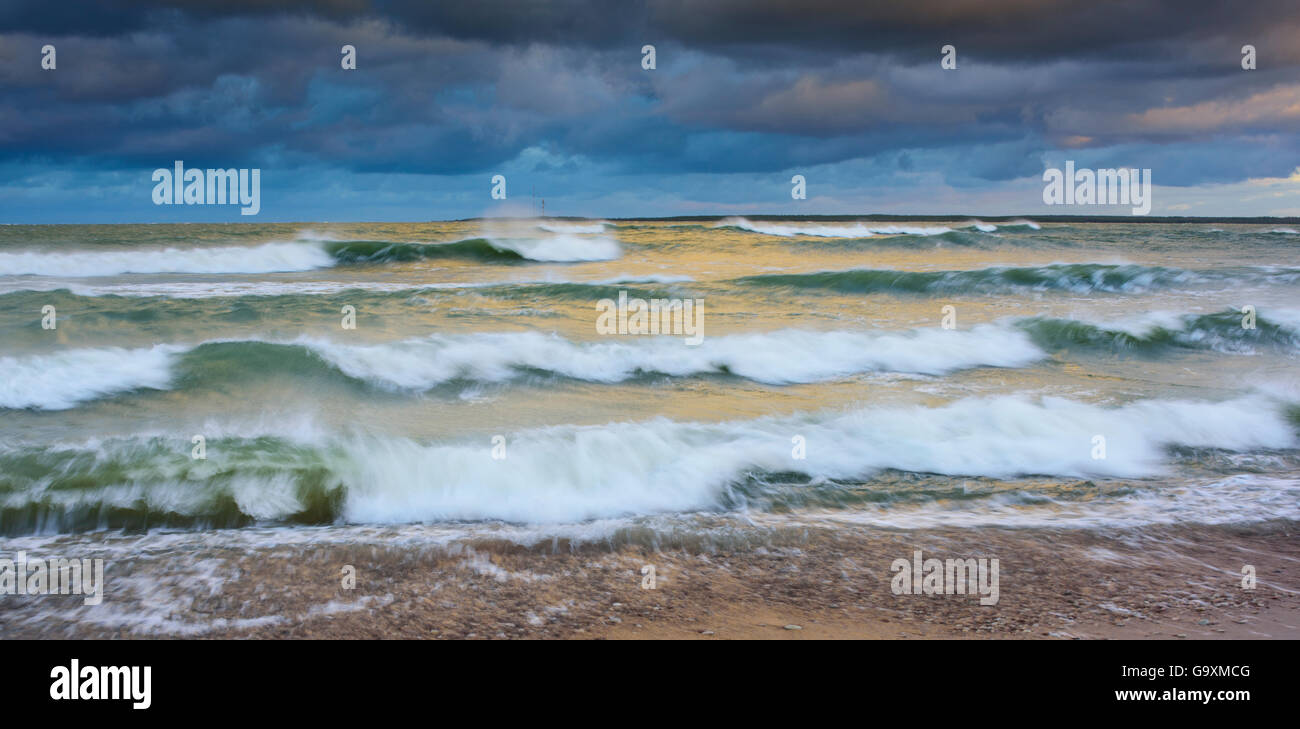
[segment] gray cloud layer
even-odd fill
[[[1165,185],[1285,175],[1298,164],[1300,120],[1300,11],[1293,0],[1265,0],[1231,4],[1206,0],[921,0],[872,2],[819,0],[647,0],[643,2],[500,0],[431,3],[420,0],[143,0],[8,1],[0,12],[0,163],[90,164],[105,169],[133,168],[181,157],[203,163],[336,167],[357,172],[460,174],[491,169],[533,147],[545,150],[552,165],[582,166],[623,174],[750,173],[862,159],[900,171],[930,164],[955,186],[1033,175],[1052,150],[1087,150],[1122,164],[1166,164]],[[345,73],[337,64],[343,43],[358,47],[359,70]],[[1240,47],[1247,42],[1259,48],[1259,71],[1240,70]],[[959,70],[939,70],[939,47],[951,43],[958,48]],[[42,71],[39,48],[49,42],[58,47],[58,71]],[[650,73],[639,67],[644,42],[658,46],[658,68]]]

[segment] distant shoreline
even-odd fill
[[[653,220],[676,221],[710,220],[731,217],[741,217],[751,220],[780,221],[830,221],[923,222],[963,222],[975,220],[996,223],[1009,223],[1030,220],[1036,223],[1208,223],[1239,224],[1300,224],[1300,217],[1197,217],[1175,216],[1081,216],[1059,215],[1019,215],[997,216],[967,215],[904,215],[882,214],[860,215],[779,215],[755,214],[750,215],[694,216],[680,216],[649,218],[605,218],[609,220]],[[571,218],[579,220],[587,218]]]
[[[834,215],[803,215],[726,213],[709,215],[655,216],[636,217],[524,216],[476,217],[435,220],[322,221],[318,220],[278,221],[175,221],[98,223],[82,222],[48,223],[2,223],[6,226],[171,225],[335,225],[456,223],[495,220],[613,221],[686,222],[712,221],[730,218],[741,218],[758,221],[838,222],[870,221],[875,222],[947,222],[958,223],[977,220],[992,223],[1012,223],[1029,220],[1038,223],[1115,223],[1138,224],[1225,224],[1300,225],[1300,217],[1229,217],[1161,216],[1037,215],[1032,214],[1000,215],[953,214],[937,215],[856,214]]]

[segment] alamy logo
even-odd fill
[[[260,210],[260,169],[185,169],[182,160],[174,162],[174,170],[159,168],[153,172],[152,180],[158,184],[153,188],[152,199],[155,205],[206,205],[221,204],[242,205],[241,215],[256,215]]]
[[[629,299],[626,291],[620,291],[618,301],[606,298],[597,302],[596,308],[599,313],[596,322],[597,334],[655,335],[660,334],[683,335],[688,346],[699,345],[703,339],[703,299]]]
[[[1147,215],[1151,209],[1151,169],[1075,169],[1074,161],[1066,161],[1065,169],[1049,168],[1043,174],[1044,183],[1043,202],[1048,205],[1131,205],[1133,215]]]
[[[891,572],[897,572],[891,582],[891,588],[894,594],[980,594],[980,605],[996,605],[999,600],[999,560],[986,558],[950,559],[943,561],[936,558],[922,559],[922,550],[915,550],[911,562],[904,558],[895,559],[891,566]]]
[[[26,552],[19,551],[14,559],[0,558],[0,595],[33,595],[76,594],[85,595],[83,602],[87,605],[98,605],[103,601],[104,581],[104,559],[90,559],[72,560],[57,558],[28,560]]]
[[[81,666],[79,659],[72,659],[69,666],[55,666],[50,673],[51,678],[50,697],[54,700],[132,700],[132,709],[148,709],[151,705],[151,667]]]

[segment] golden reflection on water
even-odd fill
[[[1131,297],[1062,291],[933,295],[885,293],[857,294],[745,286],[734,279],[770,273],[800,273],[857,268],[926,271],[1041,266],[1056,263],[1167,259],[1168,251],[1146,255],[1138,245],[1118,254],[1088,246],[961,245],[943,236],[880,237],[869,242],[807,236],[776,237],[695,222],[624,221],[599,233],[542,233],[529,221],[395,224],[280,224],[249,226],[100,226],[93,235],[162,246],[180,239],[214,245],[253,245],[274,241],[390,241],[434,245],[487,235],[495,239],[560,235],[618,240],[622,254],[615,260],[505,265],[471,259],[441,258],[342,266],[286,274],[126,276],[107,281],[201,287],[215,282],[323,288],[331,293],[300,297],[120,298],[81,300],[58,329],[61,339],[84,346],[148,346],[164,342],[196,343],[214,339],[324,340],[349,344],[376,344],[437,334],[537,331],[580,341],[596,341],[597,294],[559,296],[535,283],[635,281],[600,288],[601,295],[623,289],[658,297],[695,298],[704,301],[706,338],[791,328],[885,332],[939,326],[943,305],[955,306],[959,330],[1011,316],[1127,316],[1153,305]],[[272,406],[332,423],[428,438],[566,423],[591,424],[656,417],[710,422],[841,408],[941,404],[956,397],[1049,394],[1100,402],[1117,402],[1174,391],[1221,387],[1224,364],[1205,354],[1170,363],[1066,351],[1048,354],[1039,364],[1015,370],[977,368],[937,377],[875,373],[810,384],[769,385],[721,375],[686,378],[647,376],[616,385],[536,377],[504,385],[466,383],[422,395],[375,390],[361,396],[335,382],[304,382],[272,373],[259,381],[142,395],[134,401],[90,403],[85,418],[129,430],[147,419],[150,409],[253,417]],[[1195,294],[1161,293],[1160,308],[1215,307]],[[339,325],[342,306],[357,306],[358,328],[344,332]],[[594,223],[549,220],[556,227]],[[87,230],[43,235],[86,236]],[[790,354],[817,358],[816,350]]]

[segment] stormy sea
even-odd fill
[[[5,630],[23,634],[39,620],[128,631],[188,633],[274,625],[286,609],[227,605],[215,624],[198,605],[236,577],[214,555],[338,544],[421,550],[487,542],[570,554],[584,545],[770,553],[806,531],[884,534],[899,530],[1067,535],[1229,527],[1246,530],[1300,520],[1300,273],[1297,230],[1270,225],[826,220],[584,220],[548,218],[397,224],[7,225],[0,235],[0,551],[101,556],[108,560],[107,610],[85,611],[79,601],[13,604]],[[362,602],[327,595],[301,610],[322,614],[403,600],[391,585]],[[499,581],[501,566],[463,554],[477,573]]]

